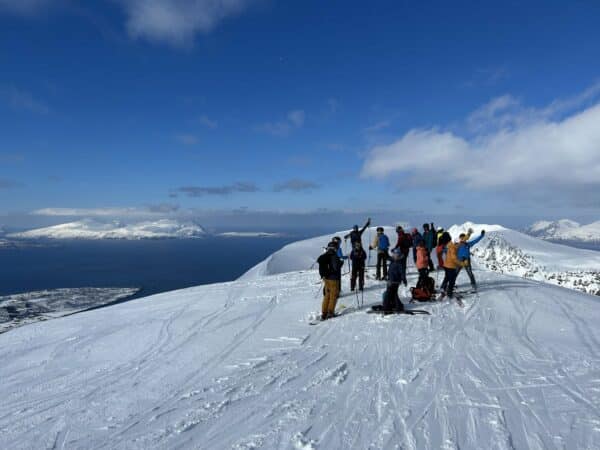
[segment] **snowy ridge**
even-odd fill
[[[462,225],[450,228],[453,239],[471,227],[475,232],[473,236],[477,236],[482,229],[486,229],[486,237],[472,248],[472,252],[474,265],[498,272],[550,283],[592,294],[600,295],[600,252],[568,247],[547,242],[516,231],[497,226],[479,225],[468,222]]]
[[[190,238],[203,237],[206,233],[202,227],[192,222],[182,222],[170,219],[163,219],[155,221],[148,221],[131,224],[124,224],[117,221],[108,223],[90,219],[86,219],[78,221],[16,233],[9,234],[7,237],[21,239],[153,239],[176,238]]]
[[[279,237],[283,235],[281,233],[263,232],[255,232],[250,231],[246,232],[227,232],[219,233],[218,236],[225,237],[232,237],[230,238],[239,237],[259,237],[264,238],[275,237]]]
[[[331,238],[335,236],[343,237],[348,234],[351,230],[345,230],[332,233],[333,234],[294,242],[285,246],[268,257],[263,261],[242,275],[239,279],[251,279],[264,276],[303,270],[313,269],[317,258],[324,250]],[[363,232],[362,239],[363,248],[368,250],[369,244],[369,238],[374,239],[377,227],[371,227]],[[390,244],[394,246],[396,242],[396,236],[395,227],[384,227],[384,231],[390,240]],[[345,255],[349,254],[351,250],[349,240],[342,243],[342,249]],[[372,251],[370,258],[375,262],[376,255]]]
[[[577,242],[600,243],[600,220],[586,225],[580,225],[579,223],[566,219],[555,221],[539,221],[533,224],[527,231],[528,234],[545,240],[564,241]]]
[[[600,334],[596,325],[600,319],[600,300],[587,295],[487,271],[475,271],[481,285],[479,297],[465,297],[465,309],[448,302],[419,306],[431,310],[432,316],[376,316],[353,310],[354,296],[340,298],[341,317],[311,328],[306,322],[318,312],[320,287],[314,270],[198,287],[166,293],[68,317],[22,327],[0,335],[0,396],[0,448],[220,449],[285,448],[344,449],[348,448],[465,449],[565,448],[574,449],[600,448]],[[365,305],[379,302],[384,285],[368,280]],[[416,275],[411,267],[408,281],[414,285]],[[348,292],[347,277],[342,288]]]

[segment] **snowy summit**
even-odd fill
[[[140,239],[190,238],[203,237],[206,233],[202,227],[192,222],[182,222],[171,219],[164,219],[153,221],[146,221],[129,224],[124,224],[120,222],[102,222],[90,219],[86,219],[17,233],[10,233],[7,237],[19,239],[129,239],[133,240]]]
[[[430,311],[428,316],[366,314],[368,306],[380,303],[385,282],[375,281],[370,267],[361,308],[344,275],[336,318],[311,327],[308,322],[319,313],[322,291],[317,271],[310,268],[331,235],[290,244],[235,281],[170,292],[46,322],[28,325],[0,335],[0,448],[221,449],[524,449],[600,449],[600,298],[514,274],[511,258],[530,255],[541,265],[556,260],[551,270],[567,270],[571,263],[552,253],[560,247],[505,229],[490,231],[478,245],[483,251],[473,263],[480,292],[463,296],[464,308],[452,301],[422,303],[416,307]],[[575,248],[569,258],[584,260],[592,254]],[[408,283],[414,287],[417,275],[409,257]],[[469,282],[462,273],[457,284],[459,291]],[[407,308],[415,307],[407,302],[407,292],[400,292]],[[392,241],[394,228],[385,228]],[[365,247],[371,230],[362,236]]]
[[[530,235],[546,240],[595,243],[600,245],[600,220],[586,225],[581,225],[577,222],[566,219],[555,221],[539,221],[533,224],[527,231]]]

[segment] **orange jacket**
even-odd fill
[[[452,242],[449,242],[446,247],[447,251],[445,260],[444,261],[444,267],[450,269],[455,269],[461,266],[457,253],[458,251],[458,245]]]
[[[419,269],[424,269],[428,268],[429,264],[429,261],[427,249],[424,247],[417,247],[416,254],[416,268]]]

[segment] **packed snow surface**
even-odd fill
[[[39,291],[4,296],[0,296],[0,333],[16,327],[40,321],[56,318],[94,307],[105,305],[131,296],[140,290],[136,288],[91,288],[68,288]]]
[[[542,239],[560,241],[600,243],[600,220],[586,225],[581,225],[577,222],[566,219],[555,221],[539,221],[533,224],[527,231],[531,235]]]
[[[347,276],[338,306],[341,317],[311,327],[308,322],[319,314],[321,286],[315,269],[259,277],[256,271],[235,282],[202,286],[148,297],[109,307],[15,329],[0,335],[0,448],[213,449],[297,448],[318,449],[522,449],[600,449],[600,300],[596,297],[536,281],[475,269],[480,294],[464,296],[464,309],[450,301],[417,306],[430,311],[431,316],[383,315],[366,314],[365,308],[380,301],[384,283],[374,281],[370,272],[364,295],[364,309],[356,308],[357,297],[349,291]],[[414,285],[416,277],[414,267],[409,266],[409,285]],[[459,288],[467,283],[466,275],[459,275]],[[295,264],[305,266],[305,254]]]
[[[205,235],[205,230],[200,226],[192,222],[182,222],[170,219],[164,219],[153,221],[148,221],[126,224],[117,221],[107,223],[89,219],[77,221],[16,233],[8,234],[10,238],[29,239],[152,239],[175,238],[190,238],[201,237]]]

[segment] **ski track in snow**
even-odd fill
[[[431,316],[385,316],[365,314],[368,306],[379,302],[384,285],[368,280],[363,310],[354,308],[355,297],[344,278],[341,317],[310,327],[308,321],[320,312],[320,294],[315,295],[316,271],[304,271],[189,289],[140,299],[116,306],[16,329],[0,336],[0,396],[0,449],[152,449],[156,448],[233,449],[277,448],[308,449],[600,449],[600,302],[591,296],[535,282],[478,270],[479,294],[464,296],[464,309],[449,301],[414,306],[431,311]],[[414,285],[417,275],[411,271],[408,284]],[[466,284],[466,276],[461,275],[458,283]]]

